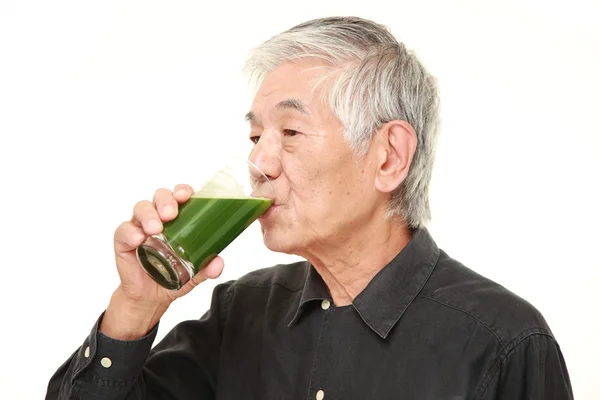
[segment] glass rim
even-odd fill
[[[259,172],[263,177],[265,181],[268,185],[270,189],[270,193],[273,197],[275,194],[275,190],[273,186],[271,181],[261,168],[260,168],[254,163],[248,159],[246,157],[245,161]],[[254,181],[250,175],[250,183],[254,191]],[[260,196],[263,197],[267,197],[265,196]],[[251,197],[253,197],[252,195],[251,193]]]
[[[205,175],[200,184],[194,191],[192,197],[255,198],[262,198],[274,200],[276,194],[274,186],[269,178],[261,168],[246,157],[236,156],[227,157],[224,163],[217,167],[213,163],[209,174]],[[230,191],[226,186],[219,190],[219,181],[214,179],[223,174],[236,184],[239,185],[239,190]],[[211,184],[215,181],[215,185]],[[263,186],[266,182],[267,186]]]

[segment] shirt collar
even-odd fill
[[[366,287],[354,300],[352,304],[365,323],[381,337],[385,339],[425,284],[433,271],[439,256],[439,249],[426,228],[418,228],[413,231],[411,239],[395,258],[376,274]],[[300,316],[306,303],[315,300],[331,299],[328,289],[320,276],[313,266],[309,264],[306,280],[296,312],[289,325],[296,323]]]
[[[306,303],[316,300],[324,300],[326,299],[331,300],[331,296],[327,287],[321,277],[316,270],[310,263],[306,262],[308,269],[304,285],[301,295],[300,300],[293,318],[287,326],[291,326],[297,322],[301,315]]]

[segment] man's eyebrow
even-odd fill
[[[245,121],[250,122],[257,122],[255,114],[251,111],[249,111],[245,116]]]
[[[309,114],[308,108],[301,100],[294,98],[291,98],[283,100],[276,105],[275,108],[281,110],[290,109],[298,111],[304,114]]]
[[[275,110],[284,110],[288,109],[295,110],[304,114],[310,114],[308,108],[301,100],[294,98],[290,98],[281,101],[275,105]],[[256,115],[250,110],[245,116],[245,121],[260,124],[257,119]]]

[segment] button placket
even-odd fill
[[[327,379],[330,372],[331,358],[330,360],[331,350],[331,343],[334,338],[330,326],[332,318],[334,318],[336,309],[332,301],[328,299],[321,299],[320,305],[323,312],[319,312],[313,315],[316,318],[322,319],[322,325],[317,342],[316,349],[309,382],[309,399],[324,400],[325,396],[324,386],[327,385]]]

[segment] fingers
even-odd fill
[[[173,192],[167,189],[162,188],[156,191],[153,198],[153,202],[158,213],[162,221],[169,221],[173,219],[177,216],[178,212],[178,203],[174,196]]]
[[[162,222],[154,204],[148,201],[144,200],[137,203],[134,208],[132,223],[141,227],[147,236],[154,235],[162,232],[163,227]]]
[[[115,242],[115,250],[118,252],[127,252],[131,251],[135,249],[142,244],[146,237],[142,228],[136,225],[132,222],[123,222],[117,229],[114,236]]]
[[[175,186],[173,194],[174,197],[178,203],[183,203],[187,201],[192,195],[194,193],[193,189],[190,185],[184,184],[179,184]]]
[[[143,228],[144,233],[149,236],[162,232],[163,227],[161,223],[175,219],[178,214],[178,210],[179,204],[187,201],[193,193],[191,186],[184,184],[176,185],[174,192],[163,188],[157,190],[154,195],[152,202],[146,201],[139,201],[134,208],[132,222],[137,225]]]
[[[115,232],[115,249],[118,251],[130,251],[135,249],[144,241],[146,237],[158,234],[163,231],[163,222],[172,220],[177,217],[179,204],[186,202],[193,195],[193,190],[191,186],[184,184],[178,184],[172,193],[169,189],[159,189],[155,192],[152,202],[144,200],[137,203],[134,208],[131,221],[122,223]]]

